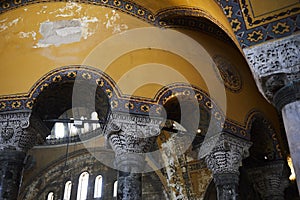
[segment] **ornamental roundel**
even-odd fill
[[[232,92],[236,93],[240,91],[242,87],[242,80],[240,75],[238,71],[234,65],[228,60],[222,56],[220,55],[215,55],[213,58],[214,63],[215,63],[217,68],[219,71],[218,76],[219,80],[223,81],[224,84],[226,88]]]

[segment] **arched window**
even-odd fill
[[[117,197],[117,191],[118,181],[116,181],[114,182],[113,193],[113,197]]]
[[[71,181],[67,181],[65,184],[64,192],[64,196],[63,200],[70,200],[71,193],[72,183]]]
[[[98,175],[95,179],[94,194],[94,198],[98,198],[101,197],[102,193],[102,182],[103,180],[101,175]]]
[[[88,172],[84,172],[80,174],[79,181],[77,195],[77,200],[86,200],[87,198],[88,184],[89,174]]]
[[[53,192],[49,192],[47,196],[47,200],[54,200],[54,193]]]

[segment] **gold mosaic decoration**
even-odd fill
[[[300,13],[300,4],[299,0],[276,0],[276,2],[273,0],[239,0],[240,6],[242,9],[242,14],[245,20],[245,24],[247,29],[249,29],[257,27],[288,17],[293,14],[295,14],[295,15]]]

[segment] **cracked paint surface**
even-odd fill
[[[20,17],[9,21],[7,18],[0,20],[0,32],[4,31],[15,25],[17,25],[21,18]]]
[[[0,32],[7,31],[12,31],[11,28],[18,29],[17,36],[22,39],[31,39],[33,43],[32,48],[43,48],[51,46],[57,47],[64,44],[68,44],[78,42],[82,40],[87,40],[91,36],[98,32],[105,30],[109,31],[113,34],[119,33],[128,29],[128,25],[122,22],[121,16],[117,12],[116,10],[112,10],[104,12],[100,12],[93,16],[88,15],[86,9],[83,9],[83,4],[72,2],[67,2],[57,9],[53,9],[46,5],[41,6],[35,13],[39,18],[46,18],[46,20],[38,23],[39,30],[23,30],[19,28],[14,28],[19,24],[25,20],[21,17],[10,19],[8,18],[0,19]],[[32,12],[30,7],[22,9],[24,13],[27,12]]]
[[[112,29],[112,32],[113,34],[121,32],[128,29],[128,26],[126,24],[120,23],[118,22],[120,18],[120,15],[114,10],[111,11],[113,12],[105,14],[106,20],[106,21],[102,23],[105,25],[106,29]]]

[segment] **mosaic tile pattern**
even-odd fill
[[[300,2],[291,9],[281,13],[277,14],[271,13],[266,17],[259,20],[255,20],[251,14],[250,6],[246,3],[251,0],[218,0],[233,29],[237,39],[243,49],[269,40],[282,38],[290,35],[300,30]]]

